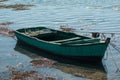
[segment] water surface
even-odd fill
[[[112,32],[119,33],[120,29],[120,0],[99,0],[101,1],[95,0],[48,0],[8,0],[10,1],[2,2],[0,4],[12,5],[17,4],[31,4],[36,6],[30,7],[30,10],[20,10],[16,11],[12,9],[0,9],[0,22],[13,22],[15,23],[9,26],[9,27],[15,30],[21,28],[29,27],[44,26],[55,29],[59,30],[59,26],[62,25],[68,25],[73,28],[77,29],[77,33],[84,32],[96,31],[101,32],[107,32],[111,33]],[[14,49],[17,43],[17,41],[9,37],[4,36],[0,36],[0,66],[0,72],[2,72],[6,71],[6,66],[8,65],[15,66],[19,64],[20,63],[24,64],[28,63],[26,66],[28,67],[29,63],[35,56],[36,59],[35,55],[31,57],[31,56],[25,54],[21,54],[26,51],[24,49],[23,52],[20,52]],[[119,69],[120,63],[119,59],[120,57],[120,53],[115,50],[115,49],[111,47],[109,48],[108,49],[108,56],[107,60],[103,60],[103,64],[106,71],[107,71],[106,75],[107,75],[108,80],[119,80],[120,76],[118,75],[120,75],[119,70],[117,73],[116,70]],[[51,73],[52,71],[54,75],[52,76],[58,76],[60,80],[82,80],[85,78],[76,77],[70,74],[66,74],[68,73],[63,70],[62,72],[60,69],[52,68],[43,68],[45,69],[40,69],[41,71]],[[115,43],[119,46],[119,40]],[[88,71],[90,72],[94,69],[90,69]],[[119,38],[119,35],[117,35],[116,38]],[[74,67],[72,67],[77,69],[78,66]],[[64,65],[65,68],[68,65]],[[99,72],[99,70],[95,71],[95,72]],[[101,79],[103,78],[101,77],[100,77]],[[80,30],[83,29],[85,30]],[[29,53],[31,52],[26,52]]]

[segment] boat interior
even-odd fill
[[[32,36],[38,39],[51,42],[55,43],[68,44],[77,44],[90,43],[97,42],[101,40],[99,39],[94,39],[87,37],[81,36],[71,33],[66,33],[57,31],[57,32],[42,34],[38,34],[40,35]]]
[[[32,30],[34,29],[30,30],[21,30],[20,33],[22,31],[24,34],[29,36],[35,38],[46,41],[55,43],[68,44],[78,44],[91,43],[98,42],[101,40],[97,38],[92,38],[80,35],[75,34],[73,33],[69,33],[60,31],[49,29],[40,29]]]

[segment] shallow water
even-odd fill
[[[46,26],[50,28],[58,29],[59,31],[59,26],[62,25],[68,25],[73,28],[77,29],[77,33],[84,32],[96,31],[101,32],[110,33],[112,32],[119,33],[120,29],[120,0],[99,0],[101,1],[95,0],[91,0],[93,1],[87,0],[8,0],[10,1],[2,2],[0,4],[8,4],[6,5],[15,4],[32,4],[36,6],[30,7],[30,10],[20,10],[16,11],[12,9],[0,9],[0,22],[14,22],[14,24],[11,24],[9,27],[15,30],[21,28],[27,27]],[[17,42],[17,41],[9,37],[4,36],[0,36],[0,66],[0,72],[2,72],[6,71],[6,66],[8,65],[15,66],[19,64],[20,63],[24,64],[29,63],[25,66],[28,66],[30,61],[34,58],[29,57],[29,55],[22,54],[22,52],[20,52],[14,49]],[[103,60],[103,64],[106,71],[107,71],[106,75],[107,75],[108,80],[119,80],[120,76],[120,72],[116,72],[117,66],[119,69],[120,64],[119,60],[120,56],[120,53],[119,53],[114,49],[112,47],[109,49],[108,47],[108,58],[107,60]],[[83,80],[83,78],[73,76],[73,75],[68,74],[64,71],[60,71],[59,69],[51,68],[47,71],[49,73],[53,72],[53,74],[60,75],[57,77],[60,77],[60,80]],[[41,71],[46,72],[46,70],[48,70],[48,68],[44,68],[39,70],[43,70]],[[115,43],[119,46],[119,40]],[[115,36],[115,37],[119,38],[119,35]],[[92,69],[89,69],[89,71],[92,71]],[[26,51],[24,50],[23,50],[24,52]],[[29,53],[31,52],[26,52]],[[112,55],[113,53],[113,57]]]

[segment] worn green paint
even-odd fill
[[[34,27],[36,28],[31,28],[19,29],[15,31],[15,34],[19,41],[20,40],[21,40],[31,45],[39,48],[42,49],[52,52],[56,54],[68,56],[98,56],[103,57],[106,49],[108,45],[108,43],[102,42],[100,42],[100,39],[94,39],[87,37],[79,35],[77,35],[73,33],[69,33],[58,31],[56,32],[59,32],[55,35],[63,35],[64,38],[62,39],[65,39],[73,37],[80,37],[80,41],[79,39],[74,41],[75,40],[71,41],[70,41],[62,43],[55,43],[51,41],[47,41],[33,37],[32,35],[32,37],[28,35],[23,34],[27,31],[32,31],[30,32],[34,31],[33,32],[38,30],[47,29],[43,27]],[[44,34],[42,35],[46,35],[48,34]],[[53,31],[55,31],[54,29]],[[50,34],[49,35],[50,37]]]

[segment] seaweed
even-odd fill
[[[15,22],[2,22],[1,24],[0,22],[0,26],[5,26],[13,24]]]
[[[30,65],[33,66],[40,68],[43,67],[52,67],[53,64],[55,64],[55,61],[50,60],[46,58],[42,58],[44,59],[35,59],[31,61],[30,60]]]
[[[10,25],[14,23],[12,22],[3,22],[1,23],[0,24],[0,34],[2,35],[11,36],[9,37],[14,37],[14,33],[13,30],[8,27]]]
[[[3,8],[7,9],[20,10],[29,10],[29,7],[34,6],[34,5],[20,4],[16,4],[12,5],[1,4],[0,7],[1,9],[5,9]]]
[[[0,2],[4,2],[9,0],[0,0]]]

